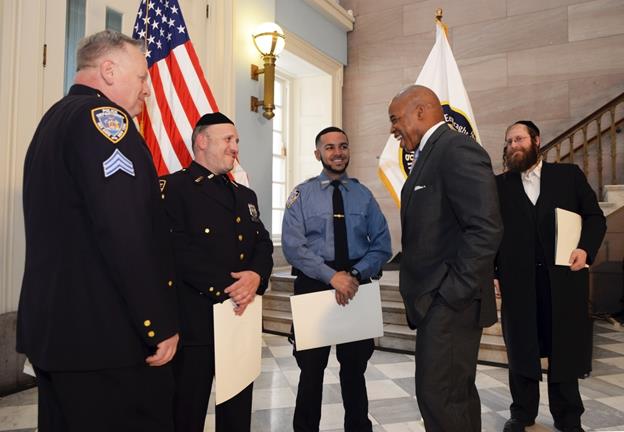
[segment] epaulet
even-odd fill
[[[314,176],[316,177],[312,177],[304,181],[302,184],[308,183],[310,182],[318,179],[318,176]]]
[[[348,178],[351,182],[352,181],[359,184],[360,183],[358,179],[356,178],[350,177]]]

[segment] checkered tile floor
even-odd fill
[[[624,331],[615,328],[608,324],[597,323],[595,327],[593,376],[581,382],[581,392],[586,410],[582,418],[583,425],[587,431],[624,431]],[[409,355],[376,351],[370,361],[366,374],[369,399],[369,413],[375,432],[404,432],[425,431],[414,395],[414,358]],[[263,347],[262,374],[255,382],[254,389],[252,431],[269,432],[290,431],[298,379],[298,369],[292,354],[292,349],[285,337],[265,334]],[[507,370],[499,367],[478,365],[477,385],[482,403],[483,431],[492,432],[501,431],[509,413],[510,396],[507,384]],[[0,431],[26,432],[36,431],[36,389],[32,389],[0,399]],[[339,365],[332,351],[325,377],[321,427],[323,431],[342,431],[343,412],[338,377]],[[548,410],[546,386],[542,386],[540,412],[535,426],[526,429],[531,432],[555,430]],[[205,431],[213,431],[214,417],[214,406],[211,400]]]

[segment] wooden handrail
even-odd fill
[[[597,117],[602,115],[607,112],[614,105],[616,105],[624,101],[624,92],[619,95],[596,110],[554,138],[548,143],[540,148],[540,152],[542,153],[546,152],[555,146],[558,142],[562,141],[588,124]]]

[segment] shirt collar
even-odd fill
[[[420,144],[417,150],[418,151],[422,152],[428,140],[435,131],[440,125],[445,124],[445,121],[440,121],[429,129],[427,131],[423,136],[421,140]]]
[[[331,183],[332,180],[328,177],[324,171],[322,171],[318,178],[322,190],[326,189]],[[346,171],[339,179],[347,191],[348,189],[348,182],[349,178],[347,174],[346,175]]]
[[[538,163],[528,170],[522,172],[521,176],[523,180],[529,180],[534,175],[537,179],[541,179],[542,162],[541,158]]]

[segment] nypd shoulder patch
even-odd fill
[[[109,107],[105,106],[92,109],[91,112],[92,120],[97,130],[108,139],[115,144],[119,142],[125,135],[128,129],[128,119],[125,113],[114,107]]]
[[[133,164],[117,147],[112,155],[108,159],[103,162],[104,176],[105,178],[109,177],[119,171],[125,172],[129,175],[134,177],[135,173]]]
[[[296,202],[300,195],[300,191],[298,189],[294,189],[289,196],[286,203],[286,208],[290,208]]]

